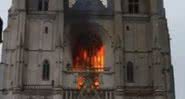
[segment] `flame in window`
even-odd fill
[[[105,50],[103,44],[101,47],[97,48],[88,49],[82,48],[77,49],[77,54],[74,58],[73,61],[73,70],[79,70],[83,71],[88,69],[89,70],[100,71],[98,72],[103,71],[104,67],[104,58]]]

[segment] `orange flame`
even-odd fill
[[[83,49],[81,48],[78,52],[78,54],[74,57],[73,64],[73,69],[76,70],[84,70],[89,69],[101,72],[102,70],[103,72],[104,64],[104,59],[105,51],[104,46],[99,47],[101,48],[93,49]]]
[[[85,84],[85,80],[86,80],[83,76],[79,76],[77,79],[77,87],[78,89],[82,89],[83,88]],[[100,87],[100,80],[99,82],[98,77],[97,74],[94,78],[94,80],[92,84],[91,85],[91,89],[99,89]]]
[[[98,47],[93,46],[89,48],[84,48],[84,47],[79,45],[73,57],[73,70],[76,71],[84,71],[89,70],[97,72],[103,72],[104,70],[105,51],[105,47],[102,45]],[[77,87],[78,89],[82,89],[84,86],[86,78],[82,77],[84,76],[79,76],[77,79]],[[99,89],[100,85],[100,83],[98,79],[98,77],[95,72],[95,74],[93,80],[92,86],[91,84],[92,89]]]
[[[77,88],[80,89],[84,86],[84,78],[82,77],[78,77],[77,82]]]

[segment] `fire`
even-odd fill
[[[91,89],[99,89],[100,85],[100,83],[98,79],[98,72],[102,72],[104,69],[104,59],[105,51],[104,46],[100,46],[102,47],[96,48],[86,49],[81,47],[81,48],[77,50],[77,53],[75,57],[74,58],[73,63],[74,61],[73,66],[73,70],[80,71],[84,71],[88,70],[95,71],[95,73],[93,75],[92,80],[93,80],[91,84]],[[80,89],[84,88],[86,83],[87,78],[83,77],[84,76],[79,76],[77,79],[77,88]]]
[[[77,88],[80,89],[84,86],[84,78],[82,77],[78,77],[77,81],[78,83],[77,84]]]
[[[98,89],[99,89],[100,85],[99,77],[99,73],[104,71],[105,55],[105,47],[102,42],[98,35],[94,34],[82,34],[77,37],[77,41],[75,42],[73,46],[74,46],[72,50],[73,50],[73,63],[72,70],[74,71],[81,72],[81,73],[77,79],[77,87],[78,89],[82,89],[87,87],[87,89],[93,89],[91,90]],[[86,73],[87,71],[87,74],[85,75],[82,73]]]
[[[100,82],[98,80],[94,82],[94,87],[95,85],[96,89],[98,89],[100,85]]]
[[[78,51],[76,56],[74,57],[72,58],[74,58],[73,63],[73,68],[74,66],[73,70],[79,70],[83,71],[87,69],[92,70],[98,71],[99,72],[103,71],[104,67],[104,59],[105,51],[104,46],[100,46],[102,47],[89,49],[81,48],[76,51]]]
[[[77,79],[77,88],[80,89],[88,87],[86,80],[87,82],[87,80],[88,79],[82,76],[79,76]],[[95,89],[99,89],[100,87],[100,82],[98,78],[98,75],[92,75],[94,76],[91,80],[93,81],[91,82],[90,83],[90,89],[93,89],[91,90]]]

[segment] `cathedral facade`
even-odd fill
[[[173,68],[171,61],[170,41],[165,12],[163,5],[163,0],[12,0],[12,5],[9,11],[8,22],[8,27],[4,30],[3,41],[2,64],[4,71],[3,87],[2,89],[3,99],[175,99],[174,88]]]

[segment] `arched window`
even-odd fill
[[[39,0],[38,3],[38,10],[41,11],[48,11],[49,1],[50,0]]]
[[[48,11],[49,4],[49,0],[44,0],[44,11]]]
[[[38,5],[38,10],[41,11],[42,9],[42,0],[39,0]]]
[[[134,68],[133,63],[129,61],[127,64],[127,81],[130,82],[134,82]]]
[[[139,0],[128,0],[128,12],[131,13],[139,13]]]
[[[42,78],[44,80],[49,80],[50,72],[50,65],[48,60],[45,60],[43,64]]]

